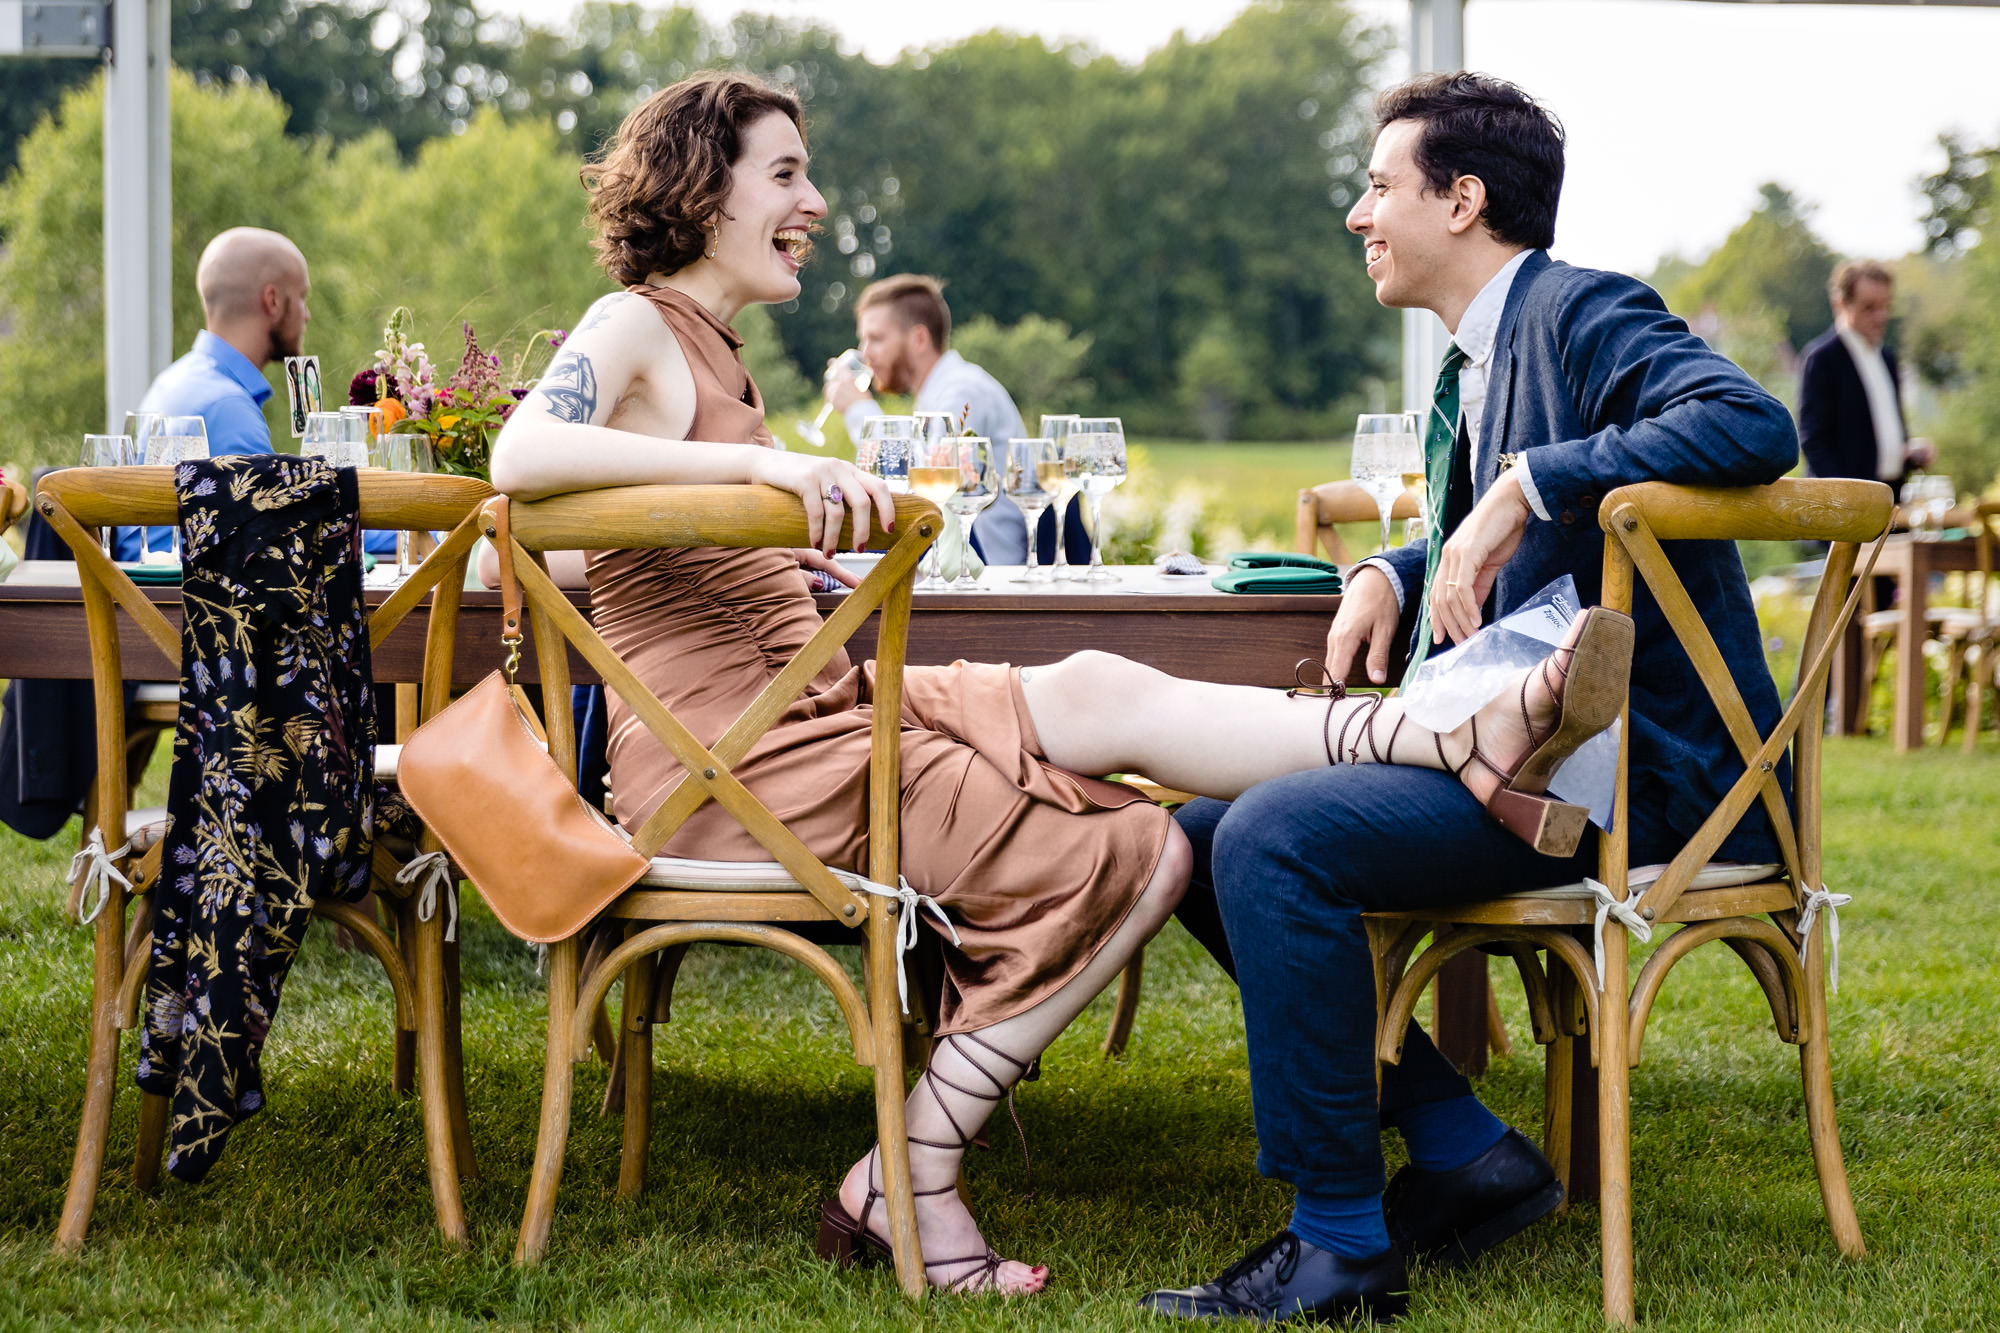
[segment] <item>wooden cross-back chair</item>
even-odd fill
[[[1379,511],[1375,501],[1354,481],[1335,481],[1299,491],[1295,521],[1295,551],[1316,555],[1323,549],[1327,558],[1344,567],[1352,559],[1338,531],[1337,524],[1379,524]],[[1421,512],[1416,493],[1406,489],[1396,499],[1392,507],[1392,521],[1419,517]]]
[[[165,525],[178,520],[172,467],[65,469],[42,479],[37,509],[71,548],[79,569],[92,658],[97,758],[92,807],[104,844],[131,888],[105,876],[95,919],[89,1057],[76,1151],[55,1249],[72,1252],[83,1244],[102,1169],[117,1084],[121,1032],[138,1026],[151,953],[152,888],[159,876],[165,824],[129,828],[120,610],[133,628],[178,670],[182,633],[102,550],[95,530],[116,525]],[[397,1035],[415,1033],[430,1181],[440,1231],[455,1245],[467,1242],[459,1180],[474,1173],[462,1091],[455,999],[446,995],[443,955],[444,911],[419,912],[415,885],[397,882],[401,864],[379,837],[373,852],[373,887],[396,930],[395,940],[358,905],[327,901],[315,906],[314,916],[338,923],[381,963],[392,987]],[[452,650],[468,558],[478,538],[479,506],[494,494],[487,484],[468,478],[370,471],[359,472],[360,515],[364,527],[451,530],[449,538],[368,619],[373,649],[435,590],[428,618],[422,709],[427,717],[448,703]],[[133,1184],[144,1191],[155,1187],[170,1099],[142,1092]],[[439,843],[426,831],[419,850],[438,851]]]
[[[718,741],[704,746],[607,645],[550,579],[538,559],[550,550],[680,547],[803,547],[808,535],[799,499],[768,487],[649,487],[594,491],[509,506],[509,531],[546,699],[568,698],[567,650],[572,646],[688,771],[654,814],[630,834],[651,870],[599,917],[600,929],[615,922],[625,937],[607,951],[579,960],[579,936],[549,946],[547,1050],[539,1136],[516,1259],[536,1263],[546,1251],[570,1119],[573,1067],[597,1050],[592,1023],[613,980],[624,976],[622,1067],[625,1112],[619,1193],[633,1196],[643,1187],[650,1122],[652,1058],[649,1023],[660,981],[669,986],[681,952],[694,942],[733,943],[766,947],[803,963],[831,992],[845,1021],[856,1062],[874,1069],[876,1114],[896,1271],[904,1291],[916,1298],[925,1290],[906,1152],[898,930],[911,904],[864,888],[899,885],[901,699],[914,565],[941,530],[938,510],[916,496],[898,496],[895,534],[874,569]],[[826,867],[730,771],[833,655],[878,610],[867,878]],[[721,805],[772,855],[771,865],[733,865],[662,858],[657,854],[694,811],[711,799]],[[865,994],[809,932],[844,935],[865,948]],[[577,767],[570,710],[554,706],[545,719],[550,754],[573,776]]]
[[[1653,482],[1614,490],[1601,501],[1600,522],[1607,534],[1602,604],[1630,613],[1637,575],[1661,607],[1746,764],[1745,772],[1669,865],[1632,872],[1623,817],[1601,838],[1598,880],[1456,907],[1370,914],[1367,919],[1378,987],[1378,1060],[1399,1061],[1403,1031],[1422,989],[1446,961],[1470,948],[1496,946],[1514,959],[1526,987],[1536,1042],[1546,1045],[1545,1151],[1567,1187],[1572,1183],[1572,1041],[1583,1041],[1597,1072],[1604,1312],[1611,1323],[1633,1322],[1629,1087],[1650,1012],[1668,972],[1693,949],[1719,938],[1748,963],[1768,1000],[1780,1040],[1799,1046],[1810,1139],[1827,1218],[1840,1252],[1856,1259],[1864,1253],[1837,1138],[1827,1031],[1825,957],[1818,917],[1845,900],[1824,890],[1821,839],[1821,730],[1831,662],[1860,597],[1854,578],[1858,546],[1886,531],[1892,507],[1888,487],[1862,481],[1788,480],[1753,489],[1688,488]],[[1660,545],[1677,540],[1813,540],[1833,543],[1803,639],[1797,688],[1771,733],[1760,736],[1713,640]],[[1754,804],[1770,816],[1784,864],[1737,868],[1709,862],[1722,841]],[[1633,978],[1628,975],[1629,935],[1677,925]],[[1629,707],[1621,737],[1615,802],[1625,808]],[[1790,752],[1796,813],[1785,800],[1775,769]],[[1859,582],[1868,579],[1879,544],[1870,549]],[[1409,956],[1427,935],[1433,942],[1413,962]]]
[[[1956,699],[1961,679],[1965,685],[1964,752],[1973,753],[1982,724],[1985,693],[1996,687],[1995,660],[1996,637],[2000,637],[2000,621],[1993,616],[1989,603],[1993,590],[1996,544],[2000,544],[2000,501],[1982,501],[1963,518],[1972,529],[1975,543],[1975,569],[1966,576],[1966,606],[1943,609],[1938,633],[1948,649],[1942,682],[1938,740],[1941,745],[1947,740],[1956,710]]]

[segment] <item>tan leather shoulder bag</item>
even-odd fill
[[[644,874],[649,865],[602,814],[587,803],[538,738],[515,693],[511,676],[521,640],[522,593],[514,573],[507,517],[509,503],[503,496],[487,508],[499,557],[504,612],[502,642],[509,650],[509,670],[494,672],[415,731],[403,748],[398,770],[401,791],[509,930],[527,941],[547,944],[574,935]]]

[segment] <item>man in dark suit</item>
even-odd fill
[[[1841,263],[1828,284],[1836,323],[1805,347],[1800,370],[1798,436],[1811,476],[1880,480],[1899,490],[1913,469],[1928,466],[1934,454],[1928,439],[1907,439],[1896,359],[1884,344],[1890,318],[1893,290],[1891,274],[1879,263],[1864,260]],[[1851,623],[1842,646],[1842,669],[1836,673],[1835,713],[1844,732],[1865,731],[1867,700],[1847,685],[1858,681],[1863,633],[1858,621]],[[1874,584],[1877,606],[1886,609],[1895,581],[1879,577]]]
[[[1648,287],[1622,275],[1569,267],[1548,258],[1563,170],[1563,132],[1554,117],[1514,86],[1484,75],[1427,75],[1382,96],[1367,193],[1348,216],[1383,305],[1432,309],[1452,332],[1426,437],[1433,454],[1433,516],[1441,547],[1415,542],[1356,569],[1329,637],[1328,669],[1339,680],[1364,650],[1371,679],[1384,681],[1392,643],[1438,652],[1568,573],[1586,604],[1599,601],[1603,543],[1596,508],[1614,487],[1648,480],[1725,485],[1771,482],[1797,461],[1796,433],[1782,404],[1689,332]],[[1516,1233],[1560,1204],[1561,1188],[1540,1152],[1480,1105],[1467,1082],[1412,1024],[1401,1064],[1385,1067],[1378,1097],[1374,1059],[1374,994],[1363,912],[1457,902],[1570,882],[1596,872],[1594,835],[1570,859],[1544,858],[1498,825],[1456,777],[1430,769],[1342,764],[1265,783],[1231,804],[1197,800],[1178,814],[1198,859],[1185,920],[1218,909],[1227,940],[1203,937],[1241,984],[1261,1173],[1292,1183],[1297,1201],[1288,1227],[1211,1283],[1146,1296],[1144,1307],[1187,1319],[1394,1316],[1406,1302],[1405,1256],[1461,1262]],[[1742,770],[1734,748],[1659,609],[1641,586],[1631,682],[1629,818],[1633,864],[1668,860]],[[1733,673],[1755,723],[1768,730],[1780,712],[1741,564],[1729,542],[1678,542],[1668,554]],[[1779,859],[1761,812],[1743,821],[1719,855],[1748,862]],[[1383,1194],[1382,1126],[1401,1133],[1412,1161]]]

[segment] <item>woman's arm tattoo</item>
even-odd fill
[[[593,419],[598,399],[597,383],[590,359],[584,354],[565,352],[544,374],[537,388],[549,402],[549,413],[559,421],[576,424],[589,424]]]

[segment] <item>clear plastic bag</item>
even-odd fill
[[[1552,654],[1581,610],[1573,577],[1564,574],[1507,615],[1482,628],[1460,645],[1428,657],[1401,689],[1405,713],[1413,721],[1439,732],[1454,730],[1516,681],[1523,670],[1536,666]],[[1593,823],[1608,830],[1612,814],[1620,724],[1615,724],[1583,745],[1558,769],[1550,785],[1551,793],[1563,800],[1588,806]]]

